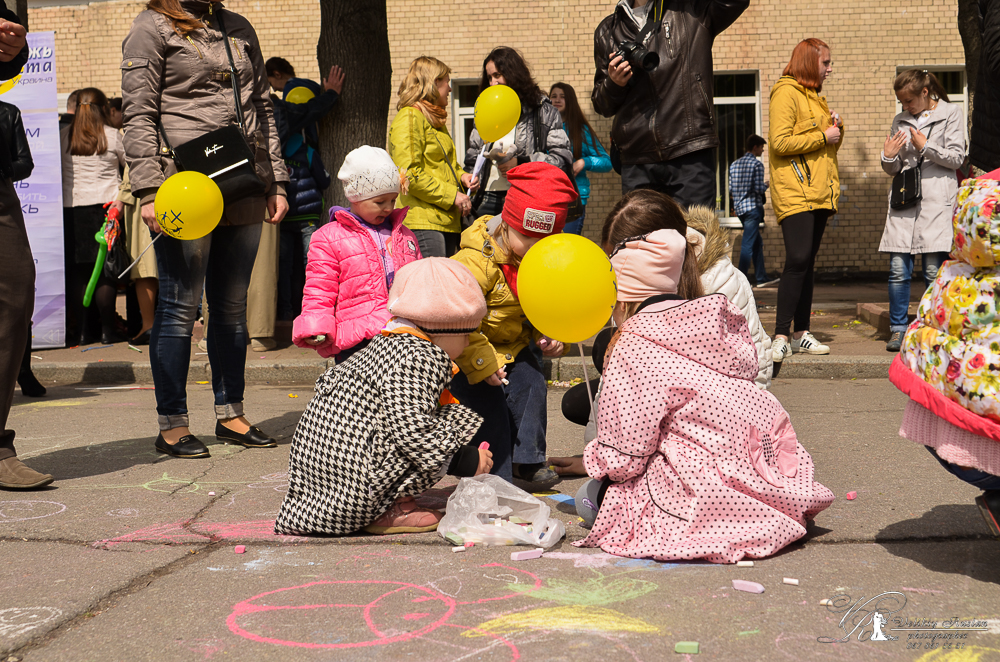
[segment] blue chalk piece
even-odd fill
[[[575,499],[569,495],[561,494],[555,494],[553,495],[547,495],[547,497],[558,502],[563,503],[575,504]]]

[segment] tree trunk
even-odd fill
[[[958,27],[964,48],[968,89],[968,126],[971,133],[974,98],[978,74],[982,44],[981,23],[979,13],[978,0],[958,0]]]
[[[331,66],[337,64],[345,70],[345,81],[340,99],[321,124],[321,152],[326,166],[334,177],[326,199],[334,204],[348,206],[342,187],[335,176],[348,152],[364,144],[385,148],[387,111],[391,92],[391,64],[385,0],[321,0],[321,30],[317,51],[321,75],[325,78]]]

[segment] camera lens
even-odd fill
[[[635,50],[633,56],[638,62],[644,71],[649,72],[653,71],[659,64],[659,57],[657,53],[647,51],[640,47]]]

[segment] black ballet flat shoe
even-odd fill
[[[221,421],[217,421],[215,432],[215,436],[219,439],[231,443],[241,445],[247,448],[272,448],[277,446],[276,440],[268,436],[255,426],[250,426],[249,430],[243,434],[238,433],[224,426]]]
[[[195,435],[187,435],[181,438],[177,443],[172,445],[166,442],[161,433],[157,438],[154,445],[157,452],[163,453],[175,457],[185,459],[206,458],[211,456],[208,449]]]
[[[975,501],[992,535],[1000,540],[1000,490],[986,490],[981,496],[976,497]]]
[[[18,372],[17,383],[21,388],[22,394],[26,397],[40,397],[45,396],[47,392],[44,386],[39,383],[33,372],[28,370]]]
[[[101,345],[111,345],[125,342],[129,342],[126,336],[121,335],[116,331],[109,332],[102,332],[101,337]]]
[[[149,345],[151,332],[148,330],[144,332],[133,338],[129,342],[134,346],[144,346]]]

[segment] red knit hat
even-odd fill
[[[559,168],[546,162],[530,162],[510,169],[505,175],[511,187],[507,193],[502,212],[503,221],[525,236],[541,238],[561,232],[567,220],[567,208],[579,196],[568,176]]]

